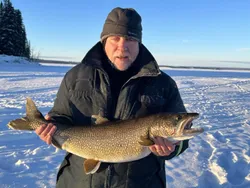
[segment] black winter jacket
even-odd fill
[[[54,106],[50,112],[51,117],[58,122],[67,123],[71,126],[78,125],[87,126],[91,126],[91,115],[100,115],[112,119],[119,119],[123,120],[149,114],[163,112],[186,112],[184,105],[175,82],[167,75],[159,70],[157,63],[149,51],[141,44],[140,49],[141,60],[140,58],[141,67],[138,73],[130,78],[122,87],[118,96],[115,110],[112,110],[112,101],[109,78],[103,67],[104,59],[102,58],[107,58],[103,50],[102,44],[99,41],[85,56],[82,62],[67,72],[61,84],[55,101]],[[102,163],[99,171],[92,175],[86,175],[83,170],[83,159],[68,152],[62,163],[57,176],[57,187],[62,188],[158,188],[166,188],[165,161],[175,157],[178,151],[183,152],[188,146],[188,141],[184,141],[182,148],[176,147],[176,150],[170,155],[166,157],[158,157],[152,154],[140,160],[129,162],[114,164]]]

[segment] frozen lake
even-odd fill
[[[200,118],[194,121],[194,126],[205,127],[205,132],[199,136],[191,140],[188,150],[178,157],[166,162],[167,181],[168,187],[172,188],[201,187],[199,188],[234,187],[250,187],[250,76],[250,72],[228,71],[180,70],[166,69],[165,72],[172,76],[177,83],[186,107],[191,112],[196,112],[200,113]],[[25,102],[26,97],[31,97],[35,102],[43,114],[46,114],[52,106],[60,83],[64,75],[71,67],[59,66],[44,66],[21,64],[14,64],[0,63],[0,173],[0,188],[11,187],[54,187],[57,170],[64,156],[64,151],[56,153],[54,148],[45,144],[32,132],[9,130],[6,125],[10,120],[20,117],[25,114]]]

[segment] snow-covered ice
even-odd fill
[[[165,69],[165,71],[175,79],[178,85],[186,107],[191,112],[196,112],[200,113],[200,118],[194,121],[194,126],[205,127],[205,132],[189,141],[190,145],[186,152],[170,161],[166,161],[167,183],[168,187],[175,188],[197,187],[202,188],[233,187],[245,188],[250,187],[250,78],[250,72],[225,71],[183,70],[179,70]],[[26,62],[26,60],[14,59],[14,57],[0,56],[0,173],[0,188],[11,187],[55,187],[56,173],[65,153],[64,151],[55,152],[55,148],[47,145],[40,140],[34,132],[24,131],[17,131],[8,129],[6,125],[11,120],[25,115],[25,97],[31,97],[36,103],[39,109],[44,115],[48,112],[52,106],[60,83],[64,75],[71,67],[67,66],[52,65],[48,66]]]

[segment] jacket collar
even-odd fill
[[[161,74],[159,67],[154,57],[153,56],[146,47],[142,44],[140,44],[140,51],[138,56],[139,56],[141,64],[141,68],[139,72],[137,73],[136,77],[149,76],[156,76],[160,74]],[[83,59],[81,63],[90,66],[103,70],[103,67],[102,63],[106,61],[104,60],[108,58],[107,57],[104,51],[103,46],[101,42],[98,42],[89,50]]]

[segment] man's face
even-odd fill
[[[107,38],[105,46],[105,51],[109,59],[114,65],[118,70],[123,71],[127,70],[132,64],[135,60],[139,52],[139,42],[134,39],[127,37],[115,36],[111,36]]]

